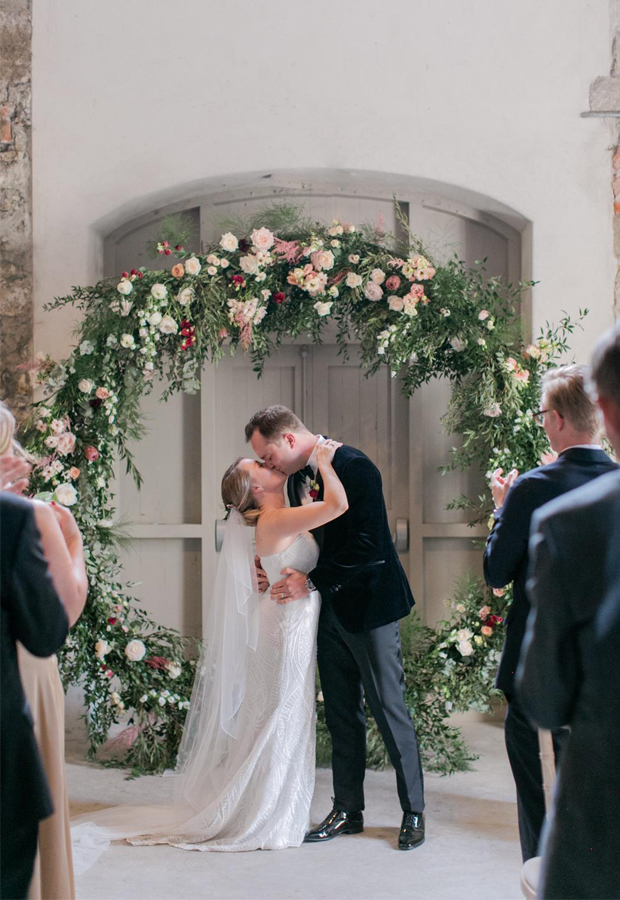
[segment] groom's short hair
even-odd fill
[[[273,441],[280,438],[283,434],[291,432],[295,433],[304,432],[308,430],[303,423],[292,410],[282,405],[272,405],[254,414],[245,428],[245,434],[246,442],[250,442],[256,429],[266,441]]]
[[[596,407],[587,390],[588,370],[586,366],[578,365],[566,365],[546,371],[542,379],[542,391],[547,405],[568,421],[573,428],[581,432],[593,435],[598,431],[599,425]]]

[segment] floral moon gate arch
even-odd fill
[[[517,311],[521,286],[514,288],[485,277],[483,268],[468,269],[456,258],[443,265],[434,262],[412,234],[405,245],[376,229],[334,221],[331,226],[306,222],[295,207],[272,207],[236,233],[228,232],[202,256],[185,252],[182,237],[163,235],[157,252],[177,259],[171,271],[140,268],[55,300],[48,309],[72,303],[83,312],[77,347],[61,364],[48,359],[37,365],[46,398],[36,405],[26,444],[41,459],[32,475],[32,489],[72,507],[84,535],[90,588],[87,607],[60,656],[64,684],[80,683],[85,691],[92,754],[106,740],[111,725],[130,713],[128,726],[115,741],[119,761],[139,771],[158,771],[173,765],[191,693],[194,665],[186,639],[150,620],[128,595],[116,554],[120,536],[112,526],[113,498],[110,490],[116,453],[140,483],[128,444],[142,435],[140,400],[158,378],[167,380],[165,398],[175,391],[197,392],[201,367],[241,348],[251,356],[259,376],[266,357],[277,351],[284,338],[303,334],[318,342],[325,323],[333,319],[344,354],[351,335],[359,342],[362,364],[371,374],[384,364],[401,377],[406,395],[437,375],[451,379],[452,395],[445,425],[462,439],[445,468],[532,468],[547,447],[544,432],[535,425],[531,412],[537,407],[541,374],[567,349],[567,338],[574,326],[568,318],[544,331],[535,344],[523,345]],[[411,615],[402,628],[408,699],[427,766],[446,773],[465,766],[469,757],[459,731],[446,721],[451,710],[488,709],[510,592],[491,592],[475,579],[464,580],[448,603],[449,618],[433,630]],[[471,510],[471,521],[487,520],[491,498],[459,498],[452,505]],[[386,765],[385,750],[369,718],[369,765]],[[327,759],[328,737],[319,702],[319,762]]]

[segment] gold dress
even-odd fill
[[[33,715],[35,732],[55,809],[54,814],[40,822],[38,851],[33,877],[28,895],[29,900],[74,900],[75,894],[69,821],[69,813],[65,771],[65,721],[64,694],[59,674],[56,655],[46,658],[34,657],[18,643],[19,669],[24,690]]]

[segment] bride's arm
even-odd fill
[[[270,540],[275,541],[295,536],[303,532],[317,528],[339,517],[348,509],[348,502],[345,490],[332,465],[332,461],[336,451],[342,445],[333,441],[327,441],[317,447],[317,462],[324,484],[323,500],[296,507],[273,510],[261,517],[261,527]]]

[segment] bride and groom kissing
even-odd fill
[[[229,514],[209,613],[203,629],[203,647],[177,764],[174,807],[105,810],[80,820],[102,826],[109,839],[125,838],[136,844],[164,843],[190,850],[233,851],[285,848],[363,832],[366,749],[365,701],[375,719],[395,770],[402,820],[397,845],[403,851],[420,846],[425,839],[423,775],[416,735],[404,698],[404,679],[398,621],[409,613],[414,601],[390,534],[379,470],[363,452],[310,432],[290,409],[274,405],[254,414],[244,432],[258,459],[237,459],[222,477],[222,497]],[[333,809],[320,824],[308,830],[315,775],[315,665],[318,661],[327,725],[332,739]]]

